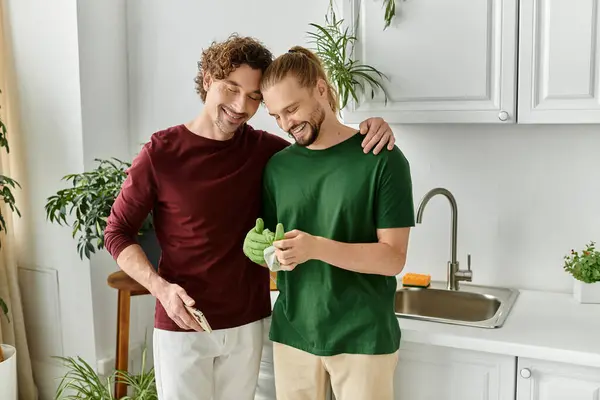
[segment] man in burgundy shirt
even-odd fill
[[[243,253],[242,246],[246,234],[258,218],[261,202],[261,182],[263,169],[271,156],[289,145],[288,141],[263,131],[253,129],[247,122],[256,112],[262,100],[259,88],[262,74],[273,58],[269,50],[253,39],[233,35],[226,41],[213,44],[203,52],[196,84],[205,107],[193,121],[154,133],[135,158],[107,222],[105,233],[105,246],[121,269],[149,290],[157,298],[153,342],[157,389],[161,400],[211,399],[218,400],[253,400],[259,370],[263,339],[263,320],[270,316],[269,271],[251,262]],[[374,154],[384,147],[393,148],[395,138],[384,121],[377,117],[361,123],[361,132],[368,135],[362,143],[366,154],[375,145]],[[142,221],[152,212],[156,235],[162,250],[158,273],[152,266],[136,240]],[[214,332],[205,332],[186,311],[184,304],[198,308],[204,313]]]

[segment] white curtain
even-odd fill
[[[21,294],[19,289],[16,254],[16,247],[21,240],[25,243],[26,239],[15,234],[19,227],[20,218],[12,213],[10,209],[3,201],[0,205],[6,222],[7,232],[0,235],[1,246],[0,251],[0,297],[4,299],[9,308],[10,323],[4,316],[0,316],[0,342],[12,345],[17,349],[17,367],[19,400],[38,400],[38,392],[34,381],[24,321]],[[25,151],[19,127],[17,104],[17,83],[15,79],[13,59],[10,46],[8,26],[5,12],[6,8],[5,0],[0,0],[0,92],[0,115],[7,128],[7,138],[10,150],[8,154],[3,148],[0,152],[0,174],[16,180],[22,186],[13,191],[17,205],[22,214],[27,212],[21,199],[25,198],[22,191],[27,190],[23,165],[22,155]]]

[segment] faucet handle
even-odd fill
[[[473,273],[471,269],[471,256],[469,253],[467,256],[467,270],[462,270],[458,269],[455,273],[455,276],[461,281],[466,281],[471,282]]]

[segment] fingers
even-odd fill
[[[258,244],[266,245],[270,245],[270,243],[267,236],[269,236],[262,233],[258,233],[253,230],[252,230],[247,234],[246,238],[246,242],[249,246],[251,244],[255,245]]]
[[[278,260],[281,265],[288,265],[295,261],[297,257],[294,253],[289,250],[276,250],[276,256]]]
[[[189,330],[202,331],[202,329],[198,323],[192,318],[185,308],[182,307],[176,314],[170,318],[181,328],[185,330]]]
[[[261,235],[264,229],[264,220],[263,222],[262,218],[257,218],[256,222],[255,231]]]
[[[293,230],[285,233],[284,239],[291,239],[296,237],[300,235],[301,231],[295,229]]]
[[[375,131],[371,129],[363,141],[363,143],[366,142],[366,144],[364,147],[364,153],[369,153],[374,147],[377,144],[382,140],[383,136],[383,130]],[[384,139],[384,142],[387,143],[387,140]]]
[[[191,307],[195,304],[195,301],[188,295],[184,289],[179,286],[178,286],[176,290],[176,293],[184,304]]]
[[[270,246],[270,243],[264,238],[259,241],[250,240],[246,241],[245,245],[248,249],[257,250],[261,250],[261,251]]]
[[[288,240],[284,239],[282,240],[281,240],[273,242],[273,246],[279,249],[283,250],[288,248],[291,247],[292,243],[291,240]]]
[[[361,122],[359,126],[359,129],[360,133],[364,135],[365,134],[368,132],[370,123],[370,119],[368,119],[366,120]],[[364,146],[364,141],[363,144]]]
[[[183,303],[193,306],[194,300],[188,296],[184,289],[174,284],[175,288],[165,308],[169,317],[182,329],[187,330],[204,331],[198,323],[189,313]]]
[[[388,143],[387,149],[389,150],[393,150],[395,145],[395,137],[392,132],[391,138],[390,139]]]
[[[379,141],[379,142],[375,147],[373,154],[377,155],[378,154],[382,151],[386,144],[386,142],[384,141]]]
[[[285,236],[283,224],[279,223],[278,223],[276,227],[276,230],[274,239],[275,241],[284,239],[284,234]]]

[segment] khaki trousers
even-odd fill
[[[394,375],[398,359],[398,352],[382,355],[343,354],[324,357],[314,355],[274,341],[273,348],[274,372],[277,400],[327,400],[330,386],[336,400],[394,400]]]

